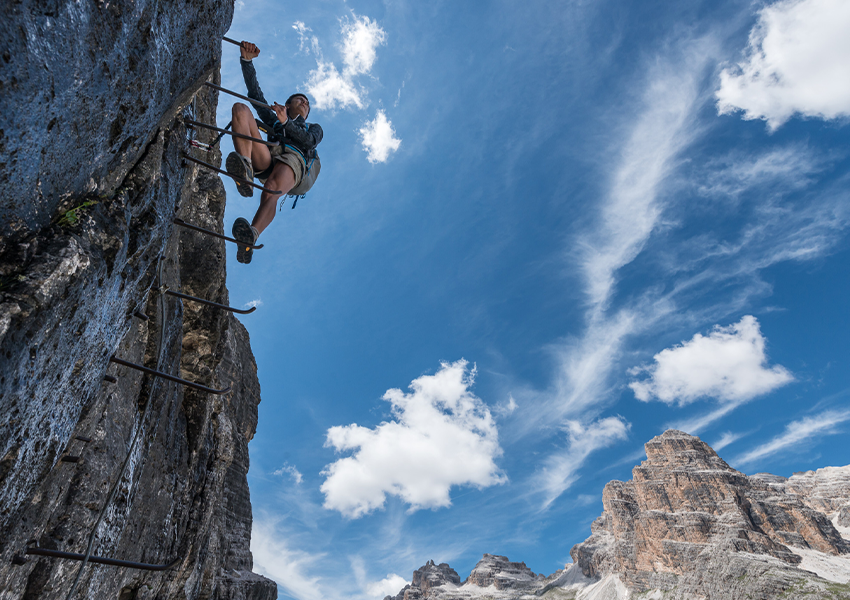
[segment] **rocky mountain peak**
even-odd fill
[[[512,562],[505,556],[484,554],[482,559],[476,565],[464,583],[471,584],[481,587],[495,586],[498,590],[517,588],[521,582],[527,582],[537,580],[540,576],[536,575],[528,568],[524,562]]]
[[[722,460],[710,446],[698,438],[677,430],[668,430],[661,435],[655,437],[644,445],[647,459],[638,469],[644,468],[653,469],[697,469],[735,471],[729,465]]]
[[[803,502],[797,494],[780,493],[776,483],[757,477],[750,478],[730,467],[707,445],[698,438],[679,431],[668,431],[646,443],[647,460],[633,470],[633,480],[628,482],[613,481],[606,485],[603,494],[604,513],[594,524],[592,537],[572,549],[571,555],[586,577],[598,577],[617,572],[631,587],[639,589],[660,587],[693,571],[696,565],[728,559],[741,553],[770,557],[790,566],[798,565],[803,558],[791,548],[809,549],[835,556],[848,554],[850,547],[826,516]]]
[[[517,600],[535,597],[586,600],[624,600],[631,597],[730,600],[742,598],[769,600],[780,597],[823,599],[850,598],[850,528],[841,521],[850,514],[850,467],[830,467],[786,477],[763,474],[749,476],[732,468],[698,437],[670,429],[646,443],[647,459],[633,469],[632,481],[610,481],[603,490],[604,511],[591,527],[592,535],[570,551],[574,562],[546,577],[534,574],[524,563],[510,562],[506,556],[485,554],[461,586],[456,579],[441,578],[438,573],[456,573],[447,565],[427,564],[415,572],[412,583],[390,600]]]

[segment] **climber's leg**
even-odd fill
[[[233,136],[233,144],[237,153],[251,161],[254,173],[261,172],[270,166],[272,159],[269,149],[266,145]],[[232,110],[232,130],[236,133],[262,139],[262,136],[258,128],[251,109],[243,103],[235,103]]]
[[[296,179],[295,174],[291,166],[282,162],[276,162],[273,171],[264,184],[267,189],[280,190],[284,195],[296,185]],[[251,224],[257,231],[258,233],[262,233],[268,226],[274,218],[276,209],[277,201],[281,194],[274,195],[264,191],[261,196],[261,201],[258,209]]]

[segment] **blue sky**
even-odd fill
[[[251,335],[262,387],[259,429],[250,446],[255,569],[279,581],[281,598],[379,598],[396,591],[429,559],[448,562],[465,578],[484,552],[505,555],[547,575],[564,566],[572,546],[588,537],[605,482],[629,479],[647,440],[673,426],[700,436],[736,469],[781,474],[850,462],[850,378],[848,374],[848,142],[850,8],[840,0],[799,0],[774,3],[585,1],[529,4],[518,3],[325,1],[300,4],[238,1],[229,36],[254,42],[262,49],[255,67],[268,100],[282,101],[295,90],[308,92],[313,106],[310,120],[323,125],[322,174],[307,198],[280,210],[249,267],[228,256],[228,285],[233,305],[259,304],[259,310],[242,318]],[[223,44],[222,85],[244,92],[236,47]],[[252,216],[259,198],[243,199],[227,180],[227,229],[237,216]],[[228,123],[231,98],[221,96],[217,123]]]

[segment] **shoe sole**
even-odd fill
[[[227,157],[225,165],[226,170],[230,175],[244,180],[248,180],[246,166],[234,151]],[[253,197],[253,187],[246,183],[242,183],[237,180],[234,180],[236,184],[238,193],[245,197]]]
[[[253,253],[253,232],[249,223],[244,219],[238,219],[234,224],[232,228],[233,237],[239,242],[237,245],[237,260],[239,263],[248,264],[251,262]]]

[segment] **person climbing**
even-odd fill
[[[251,181],[255,176],[270,190],[280,190],[279,195],[263,191],[258,209],[251,223],[242,217],[237,218],[232,227],[233,236],[238,242],[237,260],[241,263],[250,263],[257,239],[273,220],[278,198],[299,186],[308,169],[308,163],[317,157],[316,148],[323,138],[323,131],[320,125],[306,122],[310,109],[309,99],[302,92],[289,97],[283,106],[274,102],[271,109],[256,106],[257,113],[262,121],[269,129],[269,141],[276,141],[280,144],[271,148],[261,143],[234,137],[233,142],[235,150],[228,155],[225,166],[227,172],[236,178],[237,189],[242,196],[253,197],[253,187],[238,180]],[[240,62],[249,97],[263,103],[267,103],[260,88],[252,61],[261,51],[255,44],[244,41],[240,45]],[[260,139],[260,131],[249,107],[242,103],[235,103],[232,110],[232,131]]]

